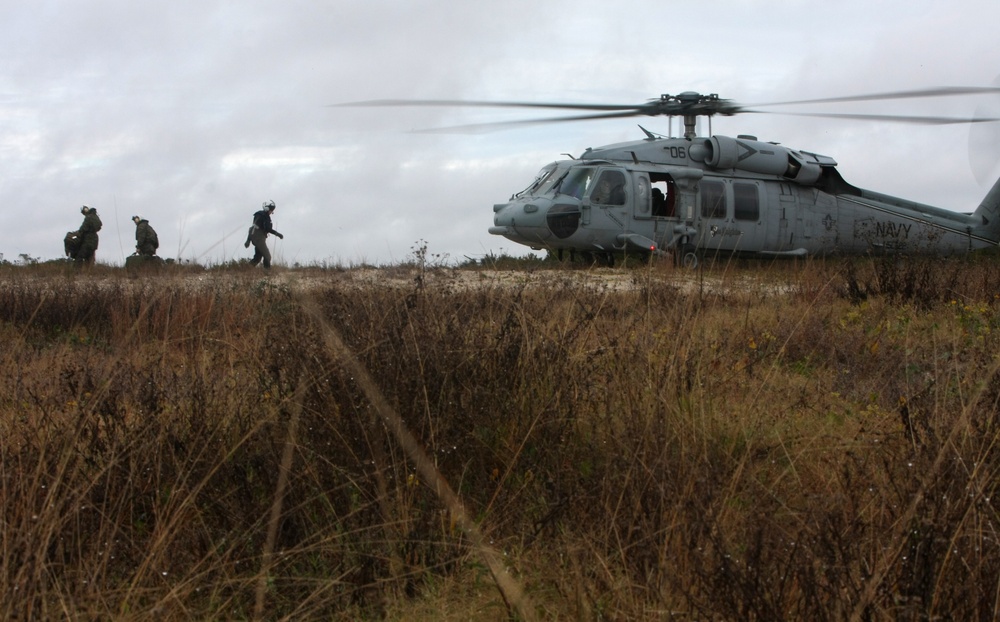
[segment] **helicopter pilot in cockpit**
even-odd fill
[[[610,172],[606,172],[602,177],[597,187],[590,198],[593,203],[608,205],[625,205],[624,177],[619,181],[617,177],[621,177],[621,173],[614,174]],[[615,177],[614,184],[611,177]]]

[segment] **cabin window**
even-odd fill
[[[749,183],[733,182],[734,206],[734,216],[735,220],[751,221],[755,222],[759,220],[759,206],[758,193],[756,184]]]
[[[725,188],[723,182],[708,181],[704,181],[700,183],[701,199],[701,214],[703,218],[711,218],[720,219],[725,218],[726,214],[725,197]]]
[[[591,201],[596,204],[617,206],[625,204],[625,177],[622,171],[618,170],[607,170],[602,173],[591,196]]]
[[[636,178],[636,199],[635,204],[638,215],[643,216],[648,216],[650,212],[650,180],[644,175],[638,175]]]

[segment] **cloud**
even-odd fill
[[[641,136],[636,124],[666,133],[667,120],[650,119],[560,124],[473,135],[412,134],[411,130],[518,118],[522,111],[436,108],[366,109],[330,108],[329,104],[375,98],[448,98],[635,103],[665,93],[696,90],[748,102],[915,88],[945,84],[989,84],[1000,70],[993,29],[1000,7],[983,1],[816,4],[792,0],[723,2],[712,5],[671,5],[649,0],[474,3],[379,1],[349,4],[310,0],[226,2],[207,0],[152,4],[119,1],[26,4],[3,0],[0,27],[7,51],[0,65],[0,197],[0,253],[9,258],[22,253],[44,258],[61,256],[61,236],[78,225],[80,204],[97,204],[105,221],[99,260],[121,262],[130,249],[131,213],[141,212],[158,229],[164,254],[217,262],[247,255],[239,237],[262,200],[276,200],[275,226],[286,235],[275,255],[294,261],[383,262],[405,258],[419,239],[431,252],[458,257],[528,250],[491,235],[492,206],[524,187],[541,166],[565,154]],[[715,133],[746,133],[835,157],[849,182],[958,209],[976,204],[984,192],[969,167],[968,127],[928,128],[757,115],[713,120]],[[906,103],[912,114],[972,114],[980,101],[959,99]],[[865,110],[902,112],[902,106],[871,106]]]

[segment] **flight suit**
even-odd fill
[[[151,256],[155,255],[158,248],[158,237],[154,229],[149,225],[148,220],[142,219],[136,225],[136,249],[139,254],[145,256]]]
[[[74,258],[77,263],[93,264],[95,260],[95,255],[99,242],[98,232],[102,229],[102,223],[95,209],[91,208],[85,216],[83,223],[78,231],[81,237],[80,246]]]
[[[271,255],[266,243],[268,234],[272,234],[283,239],[283,235],[273,229],[272,223],[269,210],[260,210],[254,214],[252,230],[249,235],[249,242],[253,244],[255,251],[251,264],[256,265],[263,260],[263,267],[269,270],[271,262]]]

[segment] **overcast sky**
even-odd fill
[[[749,103],[933,87],[991,85],[1000,73],[1000,4],[997,0],[807,1],[503,0],[486,3],[446,1],[186,0],[158,3],[129,0],[0,0],[0,201],[0,251],[5,259],[61,257],[63,234],[80,226],[80,205],[95,205],[104,223],[97,260],[119,264],[134,248],[133,214],[143,214],[160,234],[160,256],[214,263],[251,255],[241,244],[252,215],[266,199],[277,203],[273,224],[286,238],[272,241],[277,261],[285,263],[382,264],[406,260],[425,242],[429,253],[458,261],[491,253],[524,254],[528,250],[487,233],[494,205],[524,187],[542,165],[585,148],[642,137],[636,123],[667,134],[667,119],[608,120],[470,134],[425,134],[409,130],[513,118],[509,110],[338,108],[329,104],[380,98],[441,98],[630,103],[691,89]],[[835,158],[844,177],[855,185],[961,211],[974,210],[996,174],[981,182],[973,170],[989,170],[1000,146],[970,155],[970,126],[918,126],[769,115],[744,115],[712,121],[714,134],[746,134]],[[815,106],[808,110],[968,116],[1000,106],[1000,96]]]

